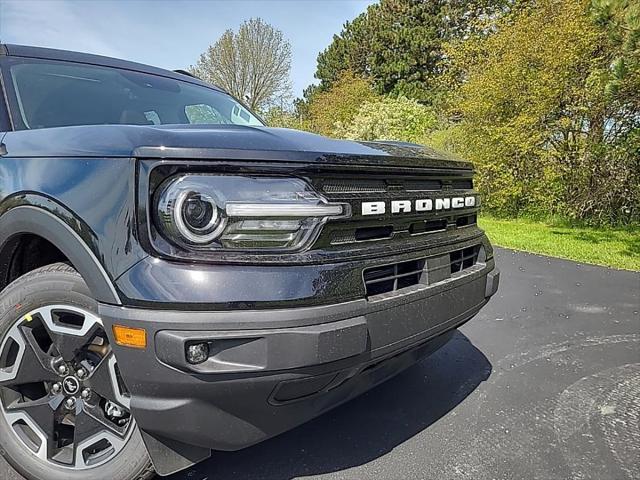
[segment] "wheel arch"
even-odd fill
[[[62,253],[85,280],[93,296],[97,301],[117,305],[121,305],[120,299],[106,271],[96,256],[79,234],[67,223],[57,215],[41,207],[29,205],[21,205],[10,209],[0,216],[0,272],[4,269],[9,261],[8,255],[17,239],[24,235],[34,235],[50,243]]]

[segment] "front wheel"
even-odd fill
[[[79,274],[66,264],[55,264],[30,272],[7,287],[0,295],[0,452],[17,471],[30,480],[140,480],[150,478],[154,474],[147,453],[130,411],[128,392],[119,373],[118,366],[103,325],[97,314],[97,305]]]

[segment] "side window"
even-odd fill
[[[152,110],[150,111],[143,112],[147,120],[155,125],[161,125],[162,123],[160,118],[157,112]]]
[[[209,105],[203,104],[199,104],[195,105],[189,105],[185,106],[185,114],[191,124],[222,124],[227,123],[221,115]]]

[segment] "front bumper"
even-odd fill
[[[354,397],[410,366],[445,343],[454,329],[472,318],[497,290],[499,274],[491,259],[466,275],[408,293],[377,300],[358,300],[334,305],[273,310],[197,311],[159,311],[100,305],[99,312],[109,334],[114,323],[146,329],[149,346],[143,350],[120,347],[112,341],[122,375],[132,396],[131,409],[141,430],[159,440],[217,450],[238,450],[293,428]],[[184,358],[185,346],[190,341],[210,342],[211,358],[200,366],[189,365]]]

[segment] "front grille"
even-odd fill
[[[455,251],[450,253],[450,267],[451,275],[457,274],[475,265],[477,261],[479,252],[479,247],[474,246],[461,250]]]
[[[380,239],[390,238],[393,233],[393,226],[380,226],[378,227],[372,227],[362,228],[356,229],[355,234],[355,241],[379,240]]]
[[[477,216],[478,215],[474,214],[473,215],[463,216],[457,218],[456,221],[456,226],[459,228],[473,225],[477,224]]]
[[[451,185],[452,189],[461,190],[469,190],[473,189],[473,183],[472,179],[463,179],[461,180],[452,180]]]
[[[404,187],[407,192],[416,192],[433,191],[437,191],[442,190],[443,185],[442,181],[438,180],[408,180],[404,182]]]
[[[422,248],[446,235],[455,235],[456,230],[476,225],[478,205],[453,208],[449,206],[436,209],[436,200],[460,197],[477,196],[473,188],[472,171],[455,171],[443,170],[413,175],[401,174],[361,174],[360,176],[334,173],[311,178],[315,188],[331,202],[350,204],[351,214],[349,218],[331,219],[326,223],[313,248],[332,252],[365,251],[373,253],[378,249],[388,251],[390,247],[416,249]],[[385,213],[366,215],[363,206],[365,202],[384,203]],[[409,201],[411,206],[410,211],[393,212],[393,201]],[[417,201],[433,201],[429,210],[419,210]],[[466,235],[474,235],[471,229]]]
[[[387,190],[387,184],[382,180],[370,180],[348,179],[335,179],[333,180],[328,180],[322,183],[321,190],[328,194],[336,194],[355,193],[359,194],[368,193],[385,193]]]
[[[376,295],[395,291],[418,284],[423,278],[425,271],[426,259],[411,261],[367,269],[364,273],[364,280],[367,296]]]
[[[319,189],[323,192],[330,195],[335,194],[353,194],[386,193],[403,191],[408,192],[435,192],[443,190],[473,190],[473,181],[471,178],[457,179],[436,179],[426,178],[422,179],[413,177],[396,177],[390,176],[383,179],[334,178],[330,178],[319,181]]]
[[[365,269],[363,273],[363,279],[367,297],[375,296],[397,292],[401,293],[408,288],[418,285],[429,285],[465,274],[465,271],[478,264],[481,256],[482,246],[478,245],[454,251],[444,255],[402,262]]]
[[[440,220],[424,221],[416,222],[412,223],[409,228],[409,233],[412,235],[417,235],[425,233],[429,233],[446,230],[448,221],[445,219]]]

